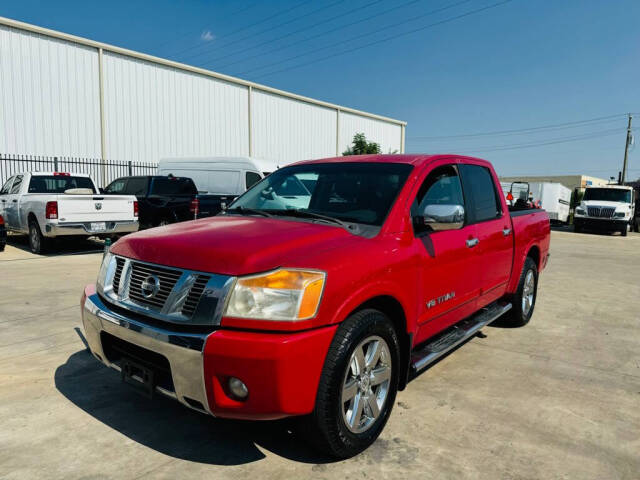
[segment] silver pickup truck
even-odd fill
[[[43,253],[48,247],[52,238],[66,236],[99,236],[104,237],[138,231],[138,214],[136,197],[131,195],[102,195],[91,178],[85,174],[75,174],[56,172],[18,173],[9,178],[0,191],[0,215],[4,216],[6,227],[8,231],[28,234],[30,247],[33,253]]]

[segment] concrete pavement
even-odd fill
[[[292,432],[290,422],[253,423],[217,420],[191,411],[170,400],[159,398],[149,401],[121,383],[118,374],[103,367],[88,354],[76,329],[80,329],[79,302],[83,285],[95,280],[101,256],[95,253],[39,257],[11,245],[0,256],[0,478],[130,479],[165,478],[389,478],[638,479],[640,467],[640,235],[616,236],[553,232],[550,265],[541,277],[538,301],[532,322],[524,328],[485,327],[486,338],[474,338],[415,379],[398,395],[392,416],[380,439],[366,452],[350,460],[336,462],[319,456]]]

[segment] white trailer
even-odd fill
[[[534,205],[546,210],[551,221],[562,223],[567,223],[569,219],[571,196],[571,190],[562,184],[554,182],[500,182],[506,198],[510,192],[513,197],[512,202],[522,201],[526,202],[531,199]]]

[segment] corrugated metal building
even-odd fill
[[[404,151],[404,122],[288,93],[232,77],[0,17],[0,154],[53,155],[156,163],[160,158],[178,156],[245,155],[274,160],[284,164],[299,160],[338,155],[350,144],[355,133],[364,132],[368,140],[378,142],[384,152],[391,150]]]

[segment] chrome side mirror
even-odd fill
[[[426,206],[421,217],[418,217],[420,226],[428,227],[432,231],[456,230],[464,227],[465,214],[463,205],[453,204],[434,204]]]

